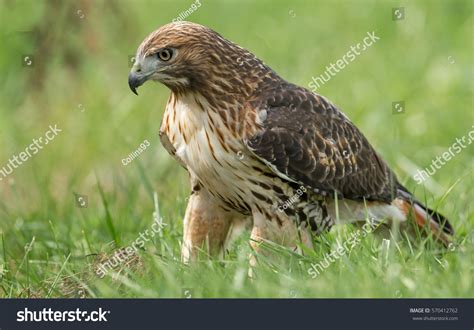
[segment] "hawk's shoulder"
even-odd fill
[[[323,195],[332,195],[336,193],[343,198],[391,201],[395,194],[395,176],[363,135],[347,117],[335,106],[325,98],[293,84],[282,82],[262,92],[251,101],[251,106],[264,118],[257,133],[245,139],[247,146],[258,158],[264,162],[280,177],[302,184]]]

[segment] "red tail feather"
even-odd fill
[[[428,228],[436,239],[442,241],[445,246],[449,245],[451,241],[451,233],[453,233],[452,229],[450,225],[444,217],[435,212],[430,210],[417,202],[412,202],[404,200],[402,202],[403,207],[403,211],[407,216],[411,214],[417,225],[421,228]],[[444,221],[445,223],[440,222]]]

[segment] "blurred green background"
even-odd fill
[[[421,296],[472,296],[472,250],[456,250],[447,269],[434,253],[425,259],[412,249],[394,256],[400,278],[372,282],[377,272],[385,273],[383,266],[366,267],[377,253],[377,241],[368,242],[367,249],[336,265],[320,280],[310,280],[301,264],[293,265],[294,255],[279,264],[262,269],[261,284],[249,283],[242,274],[249,250],[244,238],[223,264],[204,260],[199,273],[179,264],[179,252],[183,216],[189,189],[186,173],[168,155],[159,142],[158,130],[169,92],[164,86],[149,83],[140,88],[139,98],[130,92],[127,81],[131,57],[146,35],[190,8],[194,1],[100,1],[0,0],[1,49],[0,54],[0,168],[55,123],[62,131],[54,140],[0,183],[0,256],[1,296],[76,296],[80,290],[85,296],[180,296],[183,287],[193,288],[197,296],[292,296],[295,291],[308,296]],[[474,126],[473,93],[473,1],[236,1],[201,1],[201,6],[186,19],[205,25],[254,53],[288,81],[307,87],[312,77],[323,73],[326,66],[340,58],[371,30],[381,39],[318,90],[342,109],[390,164],[404,184],[451,219],[462,247],[472,246],[473,209],[473,146],[466,148],[423,185],[417,185],[412,177],[416,169],[426,167]],[[122,247],[135,240],[139,233],[150,226],[154,209],[153,192],[157,193],[163,219],[168,225],[161,238],[156,238],[141,255],[140,272],[126,268],[120,278],[99,280],[84,275],[97,254],[110,252],[110,241]],[[126,167],[121,162],[147,138],[151,146]],[[362,279],[353,284],[347,274],[349,261]],[[405,113],[391,114],[394,101],[405,101]],[[87,195],[87,208],[78,208],[75,194]],[[405,15],[402,20],[393,20],[392,10],[403,6]],[[283,283],[306,283],[303,290],[294,289]],[[432,282],[418,284],[421,274],[433,277]],[[104,191],[103,199],[97,186],[99,180]],[[30,250],[24,248],[35,237]],[[413,271],[419,264],[422,273]]]

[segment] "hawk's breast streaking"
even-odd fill
[[[335,106],[324,97],[287,82],[250,52],[225,39],[207,27],[187,22],[167,24],[149,35],[138,48],[135,63],[129,76],[129,85],[133,91],[147,80],[159,81],[171,89],[171,95],[163,118],[160,134],[165,147],[189,173],[193,189],[185,218],[183,253],[185,259],[192,258],[197,248],[207,240],[211,251],[220,251],[234,225],[251,221],[253,243],[267,239],[289,246],[294,246],[301,240],[307,245],[311,245],[310,227],[314,231],[328,228],[338,220],[346,223],[363,221],[368,218],[381,223],[405,223],[413,211],[415,223],[421,226],[428,224],[437,237],[446,242],[453,230],[444,217],[423,206],[398,182],[395,175],[353,123]]]

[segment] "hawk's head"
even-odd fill
[[[136,95],[136,88],[149,80],[161,82],[174,91],[179,92],[191,90],[201,90],[207,88],[221,90],[227,90],[243,84],[244,80],[251,79],[246,83],[254,83],[261,72],[269,70],[266,66],[251,53],[224,38],[214,31],[204,26],[188,22],[178,22],[168,24],[151,33],[141,44],[138,48],[134,65],[130,72],[128,80],[131,89]]]

